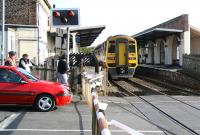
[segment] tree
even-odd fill
[[[92,53],[94,51],[94,47],[81,47],[80,49],[80,53]]]

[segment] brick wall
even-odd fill
[[[190,30],[189,29],[188,15],[186,14],[184,14],[168,21],[157,26],[155,27],[163,28],[176,29],[180,29],[186,31]]]
[[[6,14],[5,15],[6,20],[5,23],[8,24],[14,24],[31,25],[36,25],[36,0],[6,0],[5,3],[6,8],[5,11]],[[1,13],[2,7],[0,7],[0,15]],[[0,16],[0,22],[1,20],[1,14]],[[0,4],[1,6],[3,5],[1,4]]]
[[[146,30],[136,34],[137,35],[139,35],[148,31],[152,30],[156,28],[164,28],[173,29],[177,29],[185,31],[188,31],[189,29],[189,19],[188,14],[184,14],[180,16],[179,16],[168,21],[155,26]]]
[[[140,66],[136,69],[136,75],[138,75],[150,77],[153,79],[162,80],[164,83],[165,81],[179,86],[183,86],[189,88],[197,89],[200,90],[200,81],[192,77],[191,78],[191,73],[189,77],[188,75],[181,72],[174,72],[163,69],[159,69],[150,67],[146,67]]]
[[[184,55],[183,58],[183,68],[184,72],[185,72],[193,77],[194,77],[200,80],[199,75],[200,77],[200,55],[192,56],[194,55]]]

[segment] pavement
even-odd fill
[[[35,111],[32,107],[16,106],[0,106],[0,118],[5,120],[1,120],[0,125],[0,135],[91,135],[91,123],[92,119],[91,112],[85,101],[81,100],[79,96],[74,96],[73,103],[67,106],[59,107],[55,110],[50,112],[39,112]],[[181,127],[177,125],[172,121],[163,116],[153,108],[149,106],[135,97],[127,97],[123,98],[115,97],[99,97],[100,101],[108,104],[105,114],[108,121],[115,120],[137,131],[139,131],[145,135],[164,135],[164,134],[160,127],[165,128],[174,134],[181,135],[185,135],[190,134],[185,131],[183,131]],[[179,102],[166,97],[161,95],[152,95],[150,96],[145,96],[145,100],[146,99],[159,108],[175,118],[200,134],[200,116],[199,112],[200,110],[192,108]],[[174,97],[200,109],[200,97],[194,96],[174,96]],[[126,133],[120,129],[115,127],[116,126],[110,125],[111,135],[126,135]],[[134,106],[130,105],[131,102]],[[158,125],[161,127],[156,126]]]
[[[4,114],[5,112],[9,112],[8,115],[13,113],[18,114],[20,114],[16,118],[9,123],[8,126],[0,129],[0,135],[45,135],[78,135],[90,135],[91,133],[91,126],[92,128],[91,121],[91,113],[88,107],[84,102],[80,101],[79,97],[78,96],[74,96],[73,102],[69,105],[63,107],[59,107],[55,110],[50,112],[39,112],[35,111],[32,107],[17,107],[7,106],[6,109],[0,110],[0,114]]]

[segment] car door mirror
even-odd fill
[[[20,80],[20,82],[18,83],[22,84],[26,84],[28,83],[24,80]]]

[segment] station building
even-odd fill
[[[29,58],[35,63],[39,65],[44,65],[46,62],[51,63],[51,59],[58,56],[63,52],[67,53],[66,52],[66,48],[65,41],[60,37],[59,33],[65,29],[63,28],[61,29],[52,27],[50,22],[51,10],[51,6],[47,0],[15,0],[15,2],[12,0],[5,0],[5,39],[3,52],[0,46],[1,53],[0,58],[1,61],[7,57],[9,51],[13,50],[17,52],[18,59],[22,57],[22,54],[26,53],[29,54]],[[70,49],[69,47],[71,53],[78,53],[79,47],[86,47],[91,45],[99,35],[105,28],[105,26],[95,26],[93,27],[79,27],[70,29]],[[0,1],[0,25],[2,21],[2,1]],[[0,26],[0,37],[2,37],[2,31]],[[2,38],[0,38],[0,44],[2,47]]]
[[[139,58],[139,62],[142,64],[160,65],[171,66],[182,66],[183,64],[183,59],[184,55],[200,55],[200,29],[194,27],[189,24],[189,15],[185,14],[182,15],[177,17],[161,24],[143,31],[133,36],[138,42]]]
[[[14,0],[16,1],[10,0],[6,0],[5,3],[5,34],[4,51],[1,56],[3,56],[1,60],[5,59],[7,56],[8,52],[12,50],[17,52],[17,57],[20,58],[22,57],[22,54],[27,53],[32,61],[37,64],[43,64],[43,63],[48,56],[50,52],[49,49],[49,45],[51,45],[52,40],[48,33],[49,32],[51,27],[49,22],[50,12],[51,6],[47,0]],[[0,7],[0,17],[2,14],[2,7]],[[0,18],[0,22],[2,20],[1,16]],[[1,33],[0,31],[0,35],[1,37]],[[1,40],[0,38],[0,42],[2,42]]]

